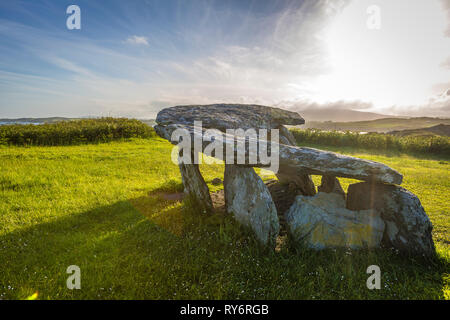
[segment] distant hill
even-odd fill
[[[337,122],[329,121],[321,122],[313,121],[307,122],[302,128],[312,128],[324,130],[350,131],[359,132],[375,132],[386,133],[390,131],[411,130],[421,129],[436,126],[441,124],[446,125],[450,125],[450,119],[433,118],[429,117],[407,118],[391,118],[385,118],[368,121]]]
[[[35,124],[54,123],[60,121],[67,121],[74,120],[87,119],[85,118],[77,118],[57,117],[49,117],[45,118],[18,118],[12,119],[8,118],[0,119],[0,125],[15,124]],[[155,120],[151,119],[137,119],[145,123],[150,126],[152,126],[155,124]],[[92,118],[97,118],[95,117],[89,117]]]
[[[153,119],[139,119],[139,120],[152,127],[155,125],[156,125],[156,121]]]
[[[390,134],[398,136],[427,136],[434,135],[445,136],[450,137],[450,125],[442,124],[426,128],[412,129],[393,131],[388,132],[388,134]]]
[[[60,121],[65,121],[79,119],[77,118],[54,117],[49,117],[47,118],[22,118],[10,119],[8,118],[0,119],[0,124],[37,124],[48,123],[52,123]]]
[[[292,108],[291,110],[297,112],[305,119],[307,123],[311,121],[331,121],[338,122],[361,121],[369,121],[384,118],[393,117],[391,116],[376,113],[351,110],[340,109],[330,108],[312,108],[303,110],[299,109]]]

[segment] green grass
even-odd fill
[[[178,168],[170,160],[171,144],[158,138],[90,145],[47,147],[0,147],[0,299],[24,299],[38,291],[38,299],[350,299],[450,299],[450,226],[448,198],[450,192],[449,161],[434,159],[422,159],[409,156],[360,153],[344,148],[344,153],[383,162],[405,174],[404,186],[419,196],[434,225],[433,235],[439,256],[431,262],[404,258],[392,252],[380,251],[294,251],[287,242],[278,252],[268,252],[258,246],[253,236],[227,216],[220,214],[205,215],[197,212],[187,201],[181,203],[164,199],[163,194],[182,190]],[[373,264],[379,265],[382,273],[382,289],[373,291],[366,288],[366,268]],[[77,264],[81,269],[81,290],[67,290],[66,285],[66,267]],[[219,189],[210,185],[212,178],[223,176],[222,165],[202,166],[203,175],[213,191]],[[346,188],[350,180],[342,179]]]

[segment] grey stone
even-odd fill
[[[292,145],[290,141],[289,141],[287,137],[283,136],[281,136],[280,134],[279,139],[280,144]]]
[[[295,175],[293,175],[292,172],[285,174],[283,172],[283,168],[279,168],[279,170],[276,175],[278,179],[281,183],[291,184],[292,182],[296,187],[298,194],[303,195],[313,196],[316,192],[315,186],[311,178],[307,173],[300,170],[299,169]],[[293,146],[296,146],[296,139],[288,129],[284,126],[280,126],[280,143]]]
[[[282,144],[267,142],[267,148],[269,152],[279,149],[279,167],[282,168],[283,174],[295,176],[300,172],[308,174],[331,175],[329,176],[352,178],[360,180],[387,183],[401,184],[402,180],[402,175],[395,170],[381,163],[342,155],[335,153],[311,148],[290,146]],[[192,127],[172,124],[172,125],[163,126],[159,125],[155,126],[155,131],[162,137],[170,141],[172,133],[175,129],[185,129],[191,136],[191,140],[197,139],[202,142],[202,148],[207,146],[212,142],[203,139],[205,130],[196,129]],[[261,145],[259,140],[252,138],[224,134],[220,137],[215,137],[217,143],[223,143],[223,150],[232,149],[237,150],[236,146],[238,140],[245,144],[245,160],[248,165],[250,153],[249,143],[254,143],[258,145],[258,151]],[[268,164],[261,162],[258,156],[257,163],[251,164],[246,166],[259,167],[266,167]],[[223,155],[216,155],[216,157],[222,160],[226,160]],[[237,163],[235,151],[233,163]],[[171,143],[178,144],[178,140]]]
[[[228,129],[236,129],[240,128],[246,130],[251,128],[256,129],[272,129],[279,128],[282,124],[292,125],[305,124],[304,120],[298,113],[277,108],[258,105],[238,104],[215,104],[211,105],[199,105],[177,106],[163,109],[157,114],[156,122],[160,125],[181,124],[190,126],[194,126],[194,121],[202,121],[203,128],[210,128],[217,129],[224,132]]]
[[[296,174],[289,173],[284,173],[283,168],[284,167],[280,167],[279,171],[276,175],[278,179],[281,183],[286,183],[288,184],[293,183],[297,191],[297,194],[301,195],[312,196],[316,194],[316,189],[314,184],[311,178],[308,174],[301,171],[297,171]]]
[[[280,143],[283,143],[288,145],[297,146],[297,142],[295,138],[291,132],[285,126],[281,125],[278,129],[279,129]],[[283,137],[283,141],[282,139]]]
[[[354,210],[374,209],[380,212],[382,218],[386,223],[386,231],[382,241],[384,247],[393,247],[401,252],[423,256],[432,256],[435,252],[435,248],[432,236],[432,224],[429,218],[426,214],[417,196],[400,186],[371,183],[357,183],[349,186],[347,197],[347,208]]]
[[[339,194],[318,192],[314,197],[302,196],[297,196],[295,202],[285,214],[285,218],[289,231],[290,236],[294,241],[294,243],[306,245],[306,247],[318,250],[328,248],[350,248],[354,249],[367,248],[375,248],[379,247],[383,236],[385,225],[379,214],[376,210],[352,211],[345,208],[345,201]]]
[[[345,199],[345,192],[340,184],[338,179],[337,178],[332,176],[324,175],[321,180],[321,184],[318,188],[318,192],[333,193],[339,194],[340,195]]]
[[[201,211],[205,212],[209,212],[213,210],[213,206],[210,194],[209,189],[200,172],[198,164],[189,164],[179,163],[179,167],[184,187],[184,192],[192,198],[196,203]]]
[[[228,213],[233,214],[234,218],[242,224],[252,229],[258,239],[262,244],[273,248],[276,243],[276,239],[279,233],[279,222],[276,208],[269,191],[264,183],[252,168],[239,167],[234,165],[225,165],[224,187],[226,208]]]

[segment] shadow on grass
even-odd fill
[[[25,298],[38,290],[40,299],[407,299],[434,299],[443,298],[444,277],[450,266],[449,262],[441,259],[425,265],[421,262],[402,258],[393,254],[379,251],[365,252],[355,252],[340,250],[319,252],[304,250],[294,253],[287,246],[277,253],[262,250],[251,235],[237,225],[230,217],[216,214],[206,215],[197,213],[187,201],[181,202],[161,199],[159,188],[147,196],[120,202],[67,216],[9,233],[0,237],[0,295],[7,299]],[[379,265],[382,271],[382,290],[368,290],[366,286],[366,268],[373,264]],[[66,285],[67,275],[66,270],[69,265],[78,265],[81,270],[81,290],[67,290]],[[172,192],[179,189],[162,187]]]

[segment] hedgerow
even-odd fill
[[[49,124],[41,124],[37,125],[31,124],[24,125],[18,124],[0,126],[0,144],[25,146],[32,145],[43,145],[50,146],[108,142],[116,140],[134,138],[148,138],[155,135],[154,131],[151,127],[136,119],[118,118],[105,117],[105,118],[75,120],[58,122]]]
[[[315,129],[308,129],[304,130],[296,129],[292,129],[291,132],[296,138],[298,142],[303,142],[329,146],[346,147],[354,147],[362,149],[366,149],[390,151],[390,150],[411,153],[417,153],[450,156],[450,138],[441,136],[411,136],[399,137],[387,134],[375,133],[362,134],[353,132],[323,131]]]

